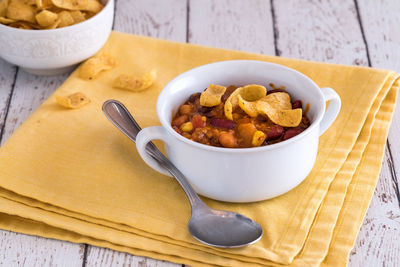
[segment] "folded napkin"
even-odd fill
[[[101,53],[111,54],[118,63],[115,68],[100,74],[98,78],[89,81],[81,80],[75,71],[58,90],[43,103],[9,139],[0,150],[0,228],[23,233],[77,242],[82,242],[149,257],[197,266],[255,266],[274,265],[309,266],[323,265],[332,266],[345,265],[373,193],[379,174],[387,135],[395,104],[399,76],[394,72],[361,67],[326,64],[189,45],[113,32]],[[190,206],[181,188],[175,180],[155,172],[142,161],[133,143],[113,126],[101,112],[102,103],[110,98],[119,100],[125,104],[142,127],[159,125],[155,107],[157,95],[166,83],[179,74],[196,66],[212,62],[233,59],[254,59],[282,64],[300,71],[315,81],[320,87],[333,87],[342,98],[342,109],[335,122],[321,138],[316,164],[306,180],[290,192],[270,200],[245,204],[233,204],[204,199],[212,208],[236,211],[252,218],[261,224],[265,232],[263,238],[253,245],[236,249],[219,249],[202,245],[189,235],[187,225],[190,215]],[[112,81],[120,74],[142,74],[153,68],[158,69],[158,79],[149,90],[138,93],[112,88]],[[78,91],[84,92],[93,102],[78,110],[66,110],[56,104],[54,95],[66,95]]]

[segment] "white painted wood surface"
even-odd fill
[[[373,67],[394,69],[399,72],[400,66],[400,2],[396,0],[344,0],[340,1],[328,0],[319,1],[305,0],[298,1],[262,0],[162,0],[116,0],[116,9],[115,30],[183,42],[188,42],[217,47],[320,61],[348,64],[366,65],[370,62]],[[390,149],[386,153],[379,182],[368,212],[349,260],[349,266],[400,266],[400,210],[398,184],[400,169],[400,113],[398,107],[389,137]],[[30,236],[0,230],[0,266],[176,266],[174,264],[136,256],[107,249]],[[2,143],[40,104],[49,95],[63,82],[67,75],[52,77],[37,77],[26,73],[0,60],[0,125],[5,125],[2,129]]]

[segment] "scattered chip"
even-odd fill
[[[35,16],[36,20],[40,26],[45,27],[43,28],[48,27],[55,24],[58,18],[58,16],[57,14],[47,10],[43,10]]]
[[[101,4],[100,0],[0,0],[0,23],[12,27],[26,29],[52,29],[70,26],[84,21],[94,16],[102,10],[104,6]]]
[[[153,84],[155,80],[157,75],[157,71],[154,69],[149,72],[145,74],[141,77],[138,77],[134,75],[131,75],[123,74],[116,78],[114,82],[113,87],[124,89],[136,92],[142,91],[148,89]]]
[[[105,54],[101,54],[101,55],[96,56],[89,59],[81,65],[79,73],[80,78],[89,80],[95,78],[100,72],[111,69],[116,65],[115,61],[113,57],[109,55]]]
[[[66,96],[62,96],[56,95],[56,100],[58,104],[66,108],[75,109],[79,108],[89,103],[90,103],[90,99],[80,92],[76,92],[76,93]]]
[[[29,22],[34,23],[36,22],[35,17],[35,8],[32,6],[21,1],[17,0],[11,0],[8,6],[6,16],[8,19],[12,19],[18,21],[25,21]]]
[[[221,98],[224,94],[226,90],[226,87],[218,85],[210,84],[207,89],[203,92],[201,93],[200,98],[200,103],[202,106],[211,107],[219,105],[222,101],[221,102]]]
[[[256,85],[252,84],[254,85],[249,85],[237,88],[228,98],[225,103],[224,107],[224,111],[225,115],[228,119],[233,120],[232,113],[235,108],[239,105],[238,95],[240,94],[243,100],[248,101],[255,101],[265,96],[267,91],[265,87],[260,85]]]

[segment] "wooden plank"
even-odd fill
[[[396,0],[382,0],[380,1],[359,1],[358,6],[361,20],[370,55],[371,66],[377,68],[392,69],[400,74],[400,15],[400,3]],[[398,104],[396,110],[389,134],[389,140],[394,166],[398,184],[400,177],[400,142],[399,138],[400,128],[400,108]],[[397,102],[399,105],[400,94]]]
[[[39,237],[31,236],[5,231],[0,231],[0,266],[38,267],[55,266],[63,266],[67,267],[74,266],[82,266],[83,255],[84,249],[84,245],[79,245],[63,241]]]
[[[400,131],[400,111],[399,106],[397,106],[389,134],[388,143],[389,147],[385,150],[385,158],[382,167],[381,176],[369,209],[358,237],[350,258],[350,262],[352,266],[400,266],[400,197],[399,186],[400,160],[400,142],[398,139]],[[393,1],[357,1],[357,7],[360,15],[361,23],[370,56],[371,67],[390,69],[400,72],[400,30],[398,26],[400,19],[398,16],[400,9],[400,2],[391,0]]]
[[[362,65],[367,66],[369,62],[367,51],[358,19],[357,9],[353,1],[304,1],[273,1],[273,8],[275,19],[275,27],[277,38],[276,42],[279,55],[291,57],[335,63]],[[368,266],[382,266],[386,260],[394,255],[398,257],[399,253],[398,247],[399,233],[394,227],[398,219],[399,208],[394,190],[389,191],[394,185],[390,168],[390,159],[386,150],[385,158],[383,162],[383,170],[369,210],[359,234],[358,239],[350,257],[349,266],[364,266],[374,258],[374,263]],[[388,238],[381,230],[390,228],[394,229],[390,234],[397,234],[396,238]],[[388,62],[383,57],[381,67],[385,67]],[[386,18],[382,13],[380,18]],[[370,23],[375,23],[376,18]]]
[[[127,253],[119,252],[108,249],[91,246],[90,245],[87,252],[86,263],[85,267],[116,267],[123,266],[158,267],[173,267],[182,266],[176,264],[164,261],[161,261],[149,258],[134,256]]]
[[[1,59],[0,60],[0,129],[3,129],[4,123],[5,118],[7,113],[10,99],[12,92],[12,90],[16,77],[17,68],[8,63]]]
[[[161,1],[155,0],[142,0],[128,1],[120,0],[116,2],[116,11],[117,15],[114,24],[114,29],[118,31],[129,33],[136,34],[182,42],[186,42],[186,17],[187,5],[186,1],[178,0],[165,0]],[[148,266],[154,267],[156,266],[165,267],[180,266],[175,264],[133,255],[112,250],[93,246],[88,246],[85,262],[85,266]]]
[[[273,1],[273,8],[274,12],[277,49],[278,55],[309,60],[320,61],[324,62],[366,66],[368,63],[366,50],[357,19],[356,11],[352,0],[335,1],[319,1],[305,0],[297,1],[291,0],[289,1]]]
[[[120,0],[116,2],[116,13],[114,25],[114,30],[129,33],[143,35],[151,37],[165,39],[173,41],[184,42],[186,41],[186,14],[187,8],[186,1],[180,0],[165,0],[161,1],[157,0],[140,0],[130,1]]]
[[[218,0],[220,1],[206,0],[198,1],[194,0],[190,0],[189,13],[189,27],[188,42],[203,45],[229,49],[233,49],[256,53],[275,54],[273,28],[269,1],[255,0],[241,1],[243,0]]]
[[[399,202],[396,195],[395,189],[390,183],[384,182],[379,182],[376,189],[367,214],[365,218],[360,232],[355,245],[351,253],[349,261],[349,266],[362,266],[366,267],[385,266],[400,266],[400,221]],[[386,181],[391,179],[391,171],[388,164],[384,162],[382,168],[380,179],[382,181]],[[386,154],[386,161],[391,158]]]
[[[1,141],[2,145],[8,138],[19,126],[23,122],[28,118],[31,113],[35,111],[48,96],[56,90],[63,82],[67,78],[69,74],[54,76],[36,76],[25,72],[21,70],[19,70],[12,97],[4,130],[4,134]]]

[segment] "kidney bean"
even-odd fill
[[[271,140],[276,139],[281,137],[284,132],[284,128],[282,126],[278,125],[274,125],[272,126],[267,128],[267,130],[265,132],[267,136],[267,140]]]
[[[299,134],[304,130],[302,129],[297,128],[294,128],[286,130],[285,134],[284,132],[283,140],[286,140],[291,138]]]
[[[223,147],[232,148],[237,147],[237,141],[234,135],[231,133],[224,132],[219,135],[219,142]]]
[[[211,107],[199,106],[198,111],[199,112],[203,115],[204,115],[210,112],[210,110],[211,112],[213,108]]]
[[[195,115],[193,116],[191,122],[192,120],[193,127],[194,129],[199,128],[205,127],[206,125],[206,121],[204,120],[203,119],[201,115]]]
[[[173,120],[171,124],[172,124],[172,126],[180,127],[181,125],[189,120],[189,117],[186,115],[182,115],[178,117]]]
[[[284,92],[287,93],[285,90],[281,89],[272,89],[274,90],[269,90],[267,91],[267,95],[280,92]]]
[[[233,122],[233,121],[226,119],[215,118],[211,118],[210,121],[210,123],[212,126],[227,129],[232,129],[236,127],[236,123]]]
[[[193,94],[189,97],[188,102],[193,103],[195,102],[195,100],[200,98],[201,93],[195,93]]]
[[[292,105],[292,109],[302,108],[302,104],[301,100],[297,100],[293,102]]]

